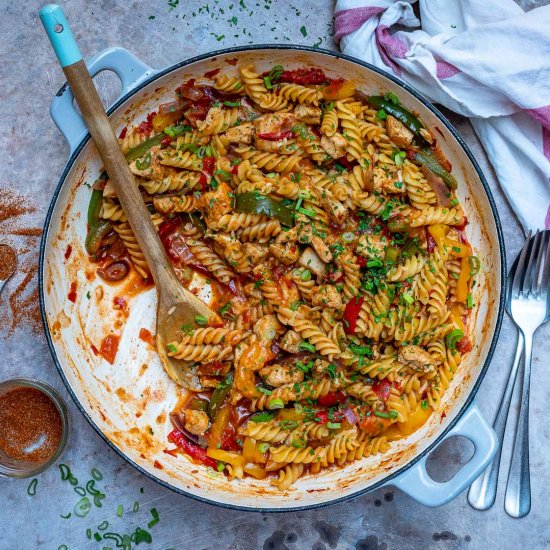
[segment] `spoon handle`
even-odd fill
[[[511,517],[520,518],[525,516],[530,512],[531,504],[530,473],[529,462],[529,403],[533,332],[524,332],[524,367],[519,416],[506,488],[505,501],[505,510]]]
[[[176,278],[137,186],[128,165],[80,52],[61,7],[56,5],[48,5],[40,10],[40,17],[88,128],[91,136],[96,146],[133,232],[147,261],[157,287],[166,286],[176,283]]]
[[[496,498],[503,441],[507,423],[511,400],[517,377],[520,362],[523,352],[524,345],[522,332],[518,330],[518,339],[516,352],[513,364],[511,368],[505,390],[500,403],[493,425],[495,431],[500,444],[494,459],[479,478],[471,484],[468,494],[468,502],[474,508],[480,510],[486,510],[493,506]]]

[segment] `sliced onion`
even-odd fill
[[[351,243],[354,240],[355,236],[353,232],[346,232],[342,234],[342,240],[347,243]]]
[[[349,423],[353,425],[358,423],[359,422],[359,418],[358,416],[352,408],[348,407],[344,410],[344,416]]]
[[[165,103],[160,105],[158,110],[159,114],[170,114],[174,112],[181,111],[185,108],[187,103],[182,100],[177,100],[171,102]]]
[[[189,83],[185,83],[178,89],[181,96],[192,101],[197,101],[203,98],[204,94],[203,90],[195,85],[189,85]]]

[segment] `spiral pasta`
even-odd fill
[[[128,164],[179,281],[205,300],[217,314],[210,319],[197,314],[165,348],[169,356],[182,361],[192,375],[191,395],[179,399],[171,416],[174,426],[169,440],[185,454],[204,455],[189,444],[203,446],[206,459],[215,460],[221,484],[251,476],[290,496],[299,477],[319,474],[331,465],[342,466],[371,457],[361,469],[376,468],[393,439],[417,429],[422,422],[452,398],[455,377],[472,346],[469,321],[479,287],[474,279],[482,267],[466,238],[469,229],[456,191],[429,177],[449,168],[441,146],[431,145],[413,131],[383,109],[373,107],[383,99],[365,98],[349,80],[333,81],[319,69],[295,70],[277,65],[270,70],[243,65],[184,82],[168,117],[162,108],[138,125],[130,126],[119,143],[130,159]],[[112,260],[122,277],[150,279],[147,250],[141,250],[110,183],[102,177],[94,182],[86,247],[98,276],[109,279]],[[127,288],[138,289],[149,285],[135,280]],[[395,103],[400,99],[388,94],[383,100]]]

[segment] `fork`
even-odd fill
[[[519,414],[505,496],[505,511],[512,517],[519,518],[527,515],[531,507],[531,497],[529,463],[529,399],[533,336],[538,327],[545,321],[550,265],[550,232],[537,232],[532,241],[528,239],[521,252],[512,282],[510,311],[512,318],[523,336],[523,345],[524,366]]]

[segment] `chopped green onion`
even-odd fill
[[[268,90],[272,90],[273,88],[270,77],[267,76],[263,78],[264,84],[265,86]]]
[[[78,485],[78,480],[75,476],[71,475],[68,480],[70,484],[74,486]]]
[[[377,111],[376,116],[378,118],[381,120],[385,120],[387,118],[387,114],[385,110],[383,109],[381,109]]]
[[[367,355],[371,355],[372,353],[372,348],[369,346],[363,346],[355,344],[353,344],[353,343],[349,345],[350,350],[356,355],[364,356]]]
[[[299,345],[299,350],[304,351],[309,351],[313,353],[316,352],[316,347],[308,342],[302,341]]]
[[[106,495],[104,494],[100,493],[94,495],[94,503],[96,507],[101,508],[102,506],[102,502],[100,501],[106,497]]]
[[[316,218],[317,214],[314,210],[300,207],[302,208],[300,208],[295,209],[299,212],[311,218]]]
[[[296,448],[304,448],[306,447],[306,443],[305,439],[296,439],[291,442],[291,445]]]
[[[83,497],[75,506],[73,512],[74,510],[75,515],[79,517],[85,517],[90,511],[92,507],[91,503],[88,497]]]
[[[205,316],[199,315],[195,315],[195,317],[194,318],[196,323],[201,326],[204,326],[208,324],[208,320]]]
[[[148,528],[151,528],[156,525],[160,521],[159,518],[156,518],[152,520],[148,523]]]
[[[258,390],[262,393],[266,395],[270,395],[272,394],[272,390],[266,389],[268,388],[258,387]]]
[[[293,311],[297,311],[302,304],[303,303],[299,300],[296,300],[290,304],[290,309]]]
[[[136,159],[135,161],[135,165],[138,170],[144,170],[150,167],[151,166],[152,158],[151,152],[150,151],[142,158],[144,159]]]
[[[278,423],[278,424],[281,429],[286,430],[292,430],[298,427],[298,422],[294,420],[283,420]]]
[[[69,512],[69,513],[65,515],[61,515],[60,513],[60,517],[62,517],[64,519],[69,519],[72,515],[73,514]]]
[[[122,517],[123,513],[123,506],[119,504],[117,507],[117,512],[116,512],[118,517]]]
[[[58,550],[68,550],[68,546],[64,544],[58,546]]]
[[[475,275],[479,272],[481,267],[481,263],[478,257],[476,256],[471,256],[469,257],[469,261],[471,268],[469,275],[471,276],[471,277]]]
[[[172,353],[176,353],[177,351],[177,347],[173,344],[169,343],[167,346],[168,351]]]
[[[59,467],[61,474],[61,478],[63,481],[68,480],[71,475],[71,471],[69,467],[65,464],[60,464]]]
[[[138,501],[135,501],[133,506],[133,510],[131,510],[135,513],[139,511],[139,505]]]
[[[403,293],[402,296],[405,301],[409,304],[415,303],[413,302],[415,301],[414,299],[411,295],[407,293]]]
[[[342,240],[347,243],[351,243],[354,240],[355,236],[353,232],[346,232],[342,234]]]
[[[307,30],[305,26],[302,26],[300,29],[301,34],[305,37],[307,36]]]
[[[285,403],[284,402],[281,398],[274,398],[276,399],[271,399],[268,404],[268,409],[272,410],[284,408]]]
[[[471,294],[468,294],[466,300],[466,306],[468,309],[472,309],[474,307],[473,298]]]
[[[99,481],[103,479],[103,476],[100,471],[95,468],[94,467],[91,471],[91,474],[94,480]]]
[[[109,525],[109,522],[105,520],[106,521],[101,522],[98,526],[98,530],[102,531],[107,529]]]
[[[77,486],[78,487],[74,487],[74,491],[79,495],[82,497],[86,496],[86,491],[84,488]]]
[[[170,137],[176,137],[192,130],[193,129],[189,126],[185,125],[176,125],[172,126],[169,126],[165,128],[164,129],[164,133]]]
[[[267,422],[273,419],[275,415],[275,413],[265,411],[265,412],[258,413],[254,415],[250,418],[250,421],[257,423],[263,422]]]
[[[224,101],[223,104],[225,106],[237,108],[242,106],[240,100],[235,102],[228,101]]]
[[[446,344],[447,348],[451,350],[455,350],[457,342],[461,340],[464,336],[464,332],[462,330],[458,329],[453,329],[446,337]]]
[[[327,426],[328,429],[337,429],[341,428],[341,423],[337,422],[327,422],[326,426]]]
[[[366,264],[369,268],[375,267],[378,268],[383,266],[383,264],[382,260],[378,259],[371,259],[373,260],[368,260]]]
[[[422,400],[421,403],[421,408],[424,410],[428,409],[429,405],[428,401],[426,400]]]
[[[218,461],[217,464],[217,471],[219,472],[223,472],[225,468],[225,464],[224,462]]]
[[[100,534],[96,532],[93,536],[94,536],[94,539],[98,542],[99,542],[103,539],[102,538]]]
[[[90,528],[89,527],[86,531],[86,535],[88,539],[91,539],[92,535],[92,532]]]
[[[36,478],[34,478],[30,483],[27,489],[27,494],[30,496],[35,496],[36,494],[36,488],[38,483],[38,479]]]
[[[399,413],[397,411],[393,410],[391,410],[389,414],[391,419],[396,419],[399,415]]]
[[[258,452],[262,453],[262,454],[267,452],[270,446],[269,443],[265,442],[262,442],[257,444],[257,448]]]
[[[385,418],[390,418],[390,413],[378,411],[374,411],[374,415],[378,417]]]

